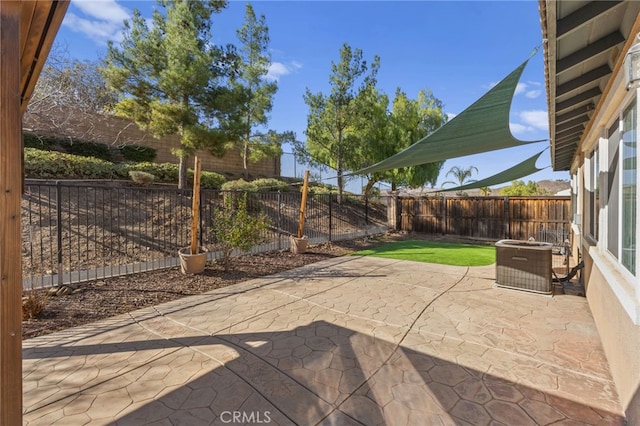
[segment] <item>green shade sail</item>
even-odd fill
[[[524,69],[529,59],[528,59],[468,108],[438,129],[402,151],[380,162],[352,173],[353,174],[364,174],[430,163],[443,160],[542,141],[520,141],[512,136],[509,126],[509,118],[510,108],[517,84]]]
[[[544,150],[512,167],[499,173],[485,179],[456,187],[439,190],[437,192],[461,191],[464,190],[477,188],[488,187],[499,184],[513,181],[537,172],[544,168],[536,168],[536,162]]]

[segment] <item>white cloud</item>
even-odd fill
[[[100,20],[120,24],[125,20],[130,18],[129,12],[114,0],[73,0],[72,4],[79,9],[86,15]]]
[[[534,99],[539,97],[542,93],[542,91],[540,90],[530,90],[525,93],[525,96],[530,99]]]
[[[535,131],[533,127],[524,125],[517,123],[509,122],[511,132],[514,136],[518,136],[524,134]]]
[[[540,87],[541,85],[540,83],[532,81],[525,82],[527,83],[520,82],[517,84],[514,95],[519,95],[524,94],[527,98],[532,99],[538,98],[542,94],[542,90],[530,87],[533,86]]]
[[[270,66],[267,75],[264,77],[269,80],[279,80],[282,76],[290,74],[302,68],[302,64],[296,61],[293,61],[288,64],[284,64],[280,62],[272,62]]]
[[[452,113],[449,112],[445,113],[448,119],[448,121],[450,121],[458,115],[459,114],[453,113]]]
[[[543,110],[531,110],[527,111],[523,111],[519,113],[519,116],[523,123],[524,123],[528,126],[541,130],[548,131],[548,115],[547,111]]]
[[[73,31],[84,34],[98,44],[103,45],[109,40],[113,40],[117,42],[122,40],[122,35],[123,21],[130,18],[129,12],[114,0],[73,0],[72,3],[81,14],[70,12],[66,14],[63,25]]]

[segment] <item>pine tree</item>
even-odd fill
[[[379,66],[379,58],[375,56],[370,68],[367,64],[360,49],[352,49],[348,44],[344,44],[340,51],[340,60],[337,64],[332,62],[332,73],[330,77],[331,92],[328,96],[321,93],[313,94],[308,88],[304,96],[305,103],[310,107],[307,117],[307,140],[305,150],[314,162],[333,168],[337,172],[338,194],[338,202],[341,203],[344,184],[344,170],[354,170],[361,167],[361,157],[360,148],[364,142],[364,133],[356,124],[361,121],[362,115],[367,113],[368,105],[357,99],[376,85],[376,77]]]
[[[258,19],[251,4],[246,4],[244,25],[236,32],[240,42],[238,68],[238,72],[231,81],[232,97],[236,102],[236,108],[225,124],[225,128],[233,138],[235,144],[239,149],[243,162],[244,178],[248,179],[248,167],[250,162],[257,162],[264,158],[271,158],[281,156],[281,143],[293,141],[294,137],[292,132],[279,133],[268,129],[269,114],[273,105],[273,98],[278,88],[276,81],[268,81],[267,77],[271,63],[271,57],[268,51],[269,39],[268,30],[264,14]]]
[[[174,152],[180,159],[179,188],[185,188],[187,176],[187,159],[196,149],[205,148],[215,155],[224,155],[225,137],[219,128],[220,100],[226,89],[224,85],[225,79],[234,69],[234,52],[231,46],[221,47],[211,43],[212,15],[221,11],[227,5],[224,1],[163,0],[157,3],[166,9],[164,14],[154,10],[151,26],[136,9],[131,20],[125,22],[124,37],[119,47],[109,42],[104,75],[110,86],[120,94],[120,101],[115,105],[114,112],[118,115],[134,120],[141,129],[150,131],[156,138],[177,133],[180,137],[180,146]]]

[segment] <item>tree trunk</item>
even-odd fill
[[[248,181],[249,179],[248,164],[249,150],[249,146],[248,141],[244,141],[243,154],[243,171],[244,179]]]
[[[185,155],[181,155],[179,158],[179,172],[178,189],[184,189],[188,187],[187,164],[188,157]]]
[[[374,186],[377,182],[374,179],[370,179],[367,183],[364,189],[364,195],[368,196],[370,192]]]
[[[343,188],[343,173],[340,159],[339,157],[336,164],[337,176],[338,195],[337,200],[338,204],[340,205],[342,204]]]
[[[337,199],[338,205],[342,205],[343,187],[343,182],[342,157],[341,152],[342,148],[342,144],[343,134],[342,129],[338,124],[338,136],[337,134],[338,141],[337,145],[336,166],[337,177],[338,195]],[[339,110],[338,113],[339,116]]]

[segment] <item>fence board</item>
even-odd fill
[[[486,239],[527,239],[531,237],[539,239],[541,235],[549,234],[568,235],[571,209],[569,197],[398,197],[397,208],[393,211],[400,217],[399,226],[402,231],[429,233],[439,233]],[[394,223],[394,219],[389,217],[390,223]]]

